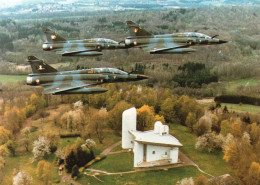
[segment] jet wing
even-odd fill
[[[187,47],[190,45],[181,45],[174,43],[151,43],[153,44],[142,45],[140,46],[144,51],[152,53],[157,53],[164,52],[170,50],[180,48]]]
[[[88,83],[84,83],[80,81],[67,81],[65,82],[57,82],[45,84],[41,85],[44,87],[44,94],[54,94],[63,92],[76,89],[82,88],[90,85],[97,84],[99,83],[94,83],[92,82]]]
[[[69,48],[67,49],[65,48],[61,50],[56,50],[56,54],[63,55],[63,56],[76,55],[102,55],[102,53],[95,48],[77,48],[69,49]]]

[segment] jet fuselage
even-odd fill
[[[43,50],[48,51],[54,51],[58,54],[59,54],[63,56],[95,56],[102,55],[102,50],[107,50],[122,49],[126,48],[125,44],[122,42],[117,42],[113,40],[104,38],[95,38],[80,40],[67,40],[53,31],[47,28],[46,28],[44,32],[46,36],[47,42],[45,42],[42,46]]]
[[[193,52],[196,50],[188,47],[195,45],[205,45],[220,44],[228,42],[217,38],[218,34],[212,37],[201,33],[193,32],[188,32],[168,34],[158,35],[154,35],[141,27],[137,24],[132,21],[126,21],[129,30],[130,36],[125,39],[125,43],[126,47],[135,47],[140,48],[147,52],[151,54],[177,53],[188,53]]]
[[[71,40],[55,42],[47,42],[42,45],[43,50],[48,51],[55,51],[58,53],[56,54],[61,54],[64,56],[95,56],[102,55],[101,51],[105,49],[106,50],[122,49],[126,48],[124,43],[120,43],[110,39],[100,38],[95,38],[93,39],[75,40]],[[86,52],[83,51],[86,50]],[[79,52],[74,52],[77,51]]]
[[[63,81],[93,81],[99,83],[123,82],[126,81],[135,81],[148,78],[144,75],[134,74],[129,74],[126,72],[113,68],[93,68],[91,69],[86,69],[71,71],[67,71],[52,73],[37,74],[33,73],[28,75],[27,80],[27,84],[30,85],[43,85],[46,83]]]
[[[126,38],[125,41],[126,46],[133,47],[137,47],[142,48],[148,45],[153,49],[150,52],[151,54],[156,53],[187,53],[196,51],[197,50],[190,48],[186,48],[193,45],[209,45],[226,43],[226,41],[215,38],[210,37],[204,34],[192,32],[185,32],[183,33],[177,33],[161,35],[157,35],[145,37],[146,36],[133,37],[131,36]],[[171,44],[173,43],[179,45],[177,48],[173,48],[171,49]],[[163,48],[161,52],[159,48]],[[167,49],[168,46],[170,49]]]
[[[48,86],[48,94],[87,94],[102,93],[107,91],[107,89],[100,87],[84,87],[84,84],[89,85],[87,84],[96,85],[106,83],[122,82],[131,81],[136,81],[141,80],[149,78],[145,75],[133,74],[129,74],[121,70],[113,68],[93,68],[91,69],[87,69],[71,71],[66,71],[50,73],[34,73],[30,74],[27,78],[27,85],[40,86],[44,86],[42,87]],[[72,86],[77,86],[80,88],[66,89]],[[58,91],[63,88],[65,85],[66,87],[64,91]]]

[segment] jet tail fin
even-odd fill
[[[139,26],[138,24],[133,22],[134,21],[126,21],[126,23],[129,29],[130,35],[130,36],[143,37],[141,36],[146,37],[150,37],[154,35],[152,34]]]
[[[56,42],[66,41],[66,39],[65,39],[61,36],[57,34],[53,31],[48,28],[47,27],[44,31],[45,34],[48,42],[53,42],[51,43]]]
[[[48,73],[57,72],[57,70],[44,62],[42,61],[44,60],[41,60],[34,56],[28,56],[28,62],[30,63],[32,70],[33,73]]]

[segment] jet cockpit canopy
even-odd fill
[[[114,68],[95,68],[93,69],[94,73],[107,73],[116,74],[127,75],[128,73],[118,69]]]
[[[182,36],[186,37],[190,37],[205,38],[206,39],[211,38],[211,37],[205,34],[193,32],[186,32],[182,34],[184,35]]]
[[[96,39],[92,39],[95,40],[97,42],[111,44],[115,44],[119,43],[111,39],[101,38],[94,38]]]

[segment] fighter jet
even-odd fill
[[[227,41],[216,38],[218,35],[211,37],[207,35],[200,33],[192,32],[188,32],[168,34],[158,35],[154,35],[142,28],[137,24],[131,21],[126,21],[127,25],[129,29],[130,36],[125,39],[125,43],[126,47],[135,47],[140,48],[152,54],[164,54],[171,53],[175,54],[180,53],[188,53],[197,51],[194,49],[188,47],[195,45],[205,45],[222,44],[227,42]]]
[[[57,55],[58,54],[62,55],[63,56],[95,56],[102,55],[102,50],[105,49],[109,50],[125,48],[125,44],[121,41],[120,43],[110,39],[102,38],[96,38],[80,40],[67,40],[53,31],[47,28],[44,32],[46,36],[47,40],[42,46],[43,50],[48,51],[55,51]]]
[[[97,87],[93,87],[93,85],[98,85],[104,83],[122,82],[133,81],[137,81],[149,78],[144,75],[134,74],[130,74],[121,70],[113,68],[96,68],[79,70],[69,71],[63,71],[59,72],[55,69],[46,63],[39,59],[34,56],[28,56],[28,62],[30,63],[33,73],[28,76],[26,81],[27,85],[38,86],[43,86],[45,94],[51,94],[55,95],[60,94],[88,94],[103,93],[107,91],[107,88]]]

